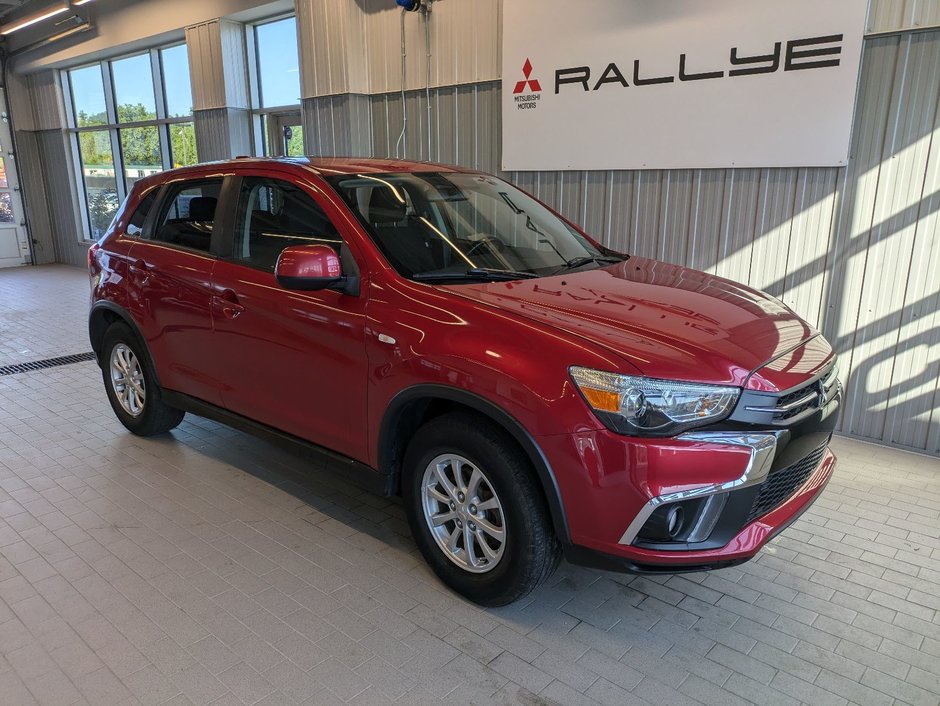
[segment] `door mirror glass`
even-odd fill
[[[295,290],[314,291],[335,287],[343,282],[342,269],[340,258],[332,247],[326,245],[289,246],[280,253],[275,269],[276,278],[282,287]]]

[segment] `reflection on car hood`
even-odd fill
[[[755,290],[709,274],[653,260],[634,257],[617,265],[545,278],[504,283],[467,284],[448,287],[450,292],[547,324],[598,344],[626,359],[642,374],[657,377],[743,386],[751,372],[818,334],[780,301]],[[772,381],[761,386],[773,387]]]

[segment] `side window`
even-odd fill
[[[194,182],[184,182],[173,186],[167,195],[163,209],[152,237],[153,240],[205,252],[209,252],[216,210],[222,186],[222,179]]]
[[[140,203],[129,221],[125,231],[128,236],[139,237],[142,233],[143,226],[149,213],[153,206],[159,191],[159,188],[154,188]]]
[[[299,188],[285,181],[247,176],[242,182],[236,219],[232,258],[253,267],[273,271],[279,255],[284,248],[291,246],[322,244],[330,245],[339,252],[342,240],[336,228],[318,204],[307,194]]]

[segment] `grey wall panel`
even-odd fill
[[[35,264],[49,264],[57,261],[57,256],[44,185],[43,161],[37,132],[17,130],[16,136],[17,154],[17,163],[22,188],[27,197],[27,207],[30,237],[33,241],[32,250]]]
[[[87,250],[90,244],[82,241],[82,231],[76,191],[71,176],[73,172],[71,151],[68,141],[68,135],[59,129],[36,132],[41,162],[44,166],[43,172],[44,192],[49,218],[49,226],[56,253],[56,261],[77,266],[84,267],[87,261]]]
[[[940,0],[870,0],[868,19],[865,32],[871,33],[890,32],[905,29],[915,29],[940,26]]]
[[[305,148],[306,154],[318,156],[371,156],[373,151],[373,103],[371,97],[355,94],[305,98],[302,102]]]
[[[216,109],[194,111],[194,119],[198,156],[201,162],[232,158],[239,155],[252,155],[251,118],[249,111],[235,108],[220,108]]]
[[[190,65],[190,70],[193,92],[193,106],[195,111],[221,108],[226,106],[226,94],[221,35],[221,21],[216,20],[185,28],[185,33]]]
[[[437,87],[494,80],[500,78],[501,62],[501,0],[455,0],[433,4],[430,23],[431,69],[431,87]],[[400,12],[394,3],[384,0],[353,0],[365,22],[365,45],[367,49],[369,92],[382,93],[401,90],[401,69]],[[427,65],[424,20],[420,13],[408,13],[405,17],[406,57],[405,89],[425,87],[427,79]]]
[[[236,108],[246,108],[250,105],[248,89],[245,28],[242,24],[226,20],[214,20],[185,28],[185,33],[190,65],[190,77],[192,81],[194,110],[203,110],[227,107]]]
[[[904,326],[905,312],[917,301],[940,289],[940,279],[933,274],[930,291],[913,294],[910,288],[912,274],[924,265],[911,259],[924,235],[924,221],[932,207],[934,194],[926,191],[930,184],[931,157],[936,161],[937,116],[940,87],[940,32],[905,36],[899,43],[877,183],[871,192],[872,205],[870,225],[867,214],[854,232],[866,228],[867,246],[855,256],[865,261],[858,292],[859,310],[853,338],[852,353],[853,376],[852,387],[859,397],[849,421],[849,429],[863,435],[895,441],[899,430],[889,425],[889,417],[895,416],[898,405],[914,412],[919,397],[934,394],[924,386],[935,384],[936,375],[918,381],[918,376],[929,369],[901,374],[897,367],[916,345],[938,346],[939,340],[912,339]],[[902,414],[912,430],[922,416]]]
[[[304,98],[347,93],[365,93],[369,91],[367,66],[366,33],[367,17],[353,1],[337,2],[333,0],[296,0],[296,11],[298,31],[302,93]]]
[[[29,131],[36,129],[35,118],[29,84],[29,76],[15,72],[15,62],[6,75],[6,102],[14,121],[17,130]]]
[[[29,89],[32,99],[35,122],[35,128],[39,130],[50,130],[66,128],[66,120],[62,93],[57,71],[48,70],[29,75],[28,80]]]
[[[222,63],[224,71],[225,105],[230,108],[246,109],[250,106],[248,80],[246,41],[246,30],[243,24],[226,20],[220,20],[220,39]]]
[[[227,117],[225,108],[215,108],[217,109],[194,110],[194,124],[198,156],[201,162],[224,158],[228,155],[227,132]]]

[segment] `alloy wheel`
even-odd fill
[[[431,533],[442,552],[456,565],[471,573],[484,573],[495,569],[503,555],[506,543],[507,531],[503,508],[491,483],[483,471],[465,457],[455,454],[444,454],[433,459],[426,468],[421,484],[423,513]]]
[[[121,407],[126,413],[133,417],[137,417],[143,412],[146,398],[145,385],[143,371],[138,358],[128,346],[119,342],[112,350],[110,358],[110,379],[115,396]]]

